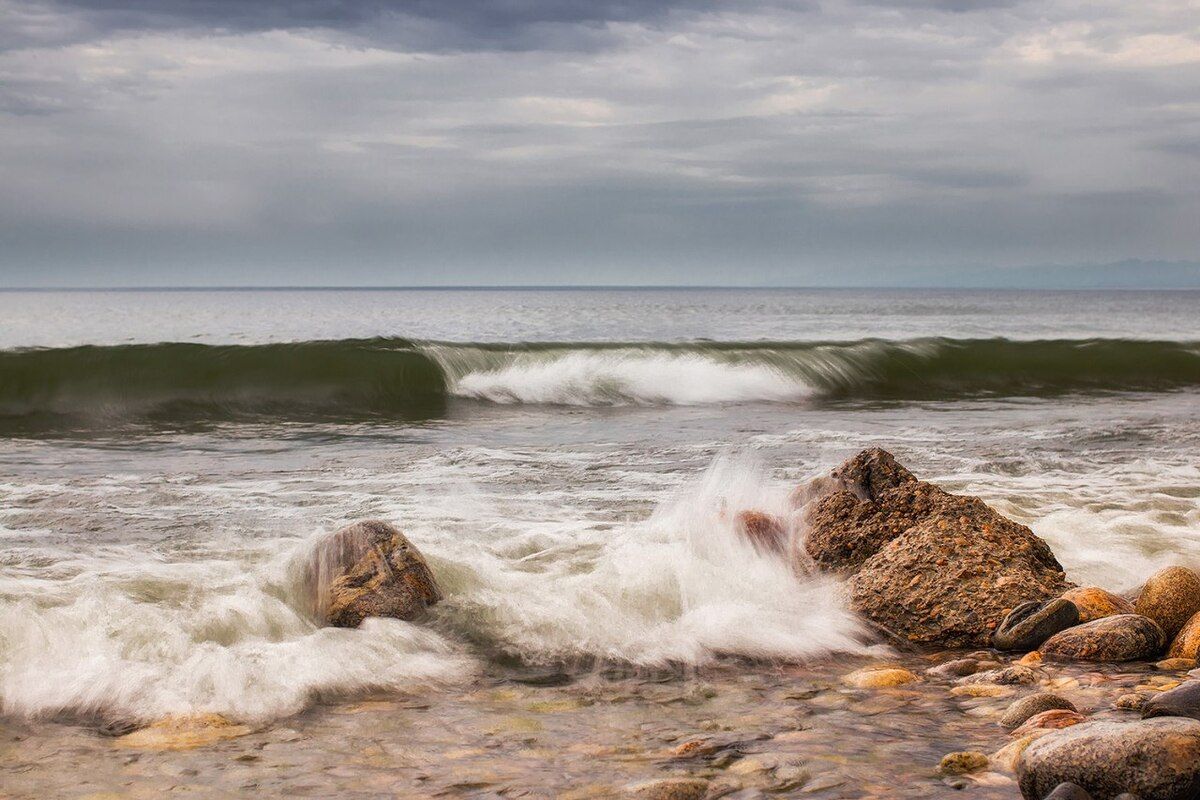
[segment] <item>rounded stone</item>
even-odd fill
[[[1042,712],[1052,710],[1060,710],[1077,711],[1075,705],[1065,698],[1052,693],[1042,692],[1025,697],[1016,701],[1009,706],[1000,720],[1000,725],[1008,729],[1017,728],[1033,716]]]
[[[961,775],[981,771],[988,766],[989,760],[986,754],[976,751],[962,751],[948,754],[941,759],[938,768],[938,773],[944,775]]]
[[[700,800],[707,795],[709,788],[709,782],[704,780],[683,778],[670,778],[650,781],[629,787],[629,795],[640,800]]]
[[[1081,587],[1068,591],[1062,595],[1063,599],[1070,601],[1076,606],[1082,623],[1090,622],[1104,617],[1117,615],[1134,613],[1134,605],[1124,598],[1098,587]]]
[[[1147,580],[1135,604],[1135,612],[1154,620],[1160,627],[1169,639],[1173,639],[1193,615],[1200,611],[1200,575],[1186,567],[1174,566],[1159,571]]]
[[[1152,619],[1136,614],[1123,614],[1103,618],[1071,628],[1054,635],[1042,645],[1041,651],[1048,660],[1071,661],[1117,662],[1155,658],[1165,646],[1165,638],[1161,629]]]
[[[970,657],[945,662],[925,670],[925,674],[932,677],[945,678],[955,678],[969,676],[985,670],[1000,668],[1000,663],[993,660],[983,661]]]
[[[1169,657],[1175,659],[1190,659],[1195,660],[1200,658],[1200,611],[1190,617],[1185,623],[1175,637],[1168,652]]]
[[[851,673],[843,677],[843,682],[855,688],[889,688],[915,682],[919,680],[917,676],[908,670],[900,668],[876,667],[868,667]]]
[[[412,621],[443,597],[425,558],[400,531],[388,523],[377,520],[365,520],[349,525],[326,538],[316,549],[309,561],[306,578],[318,618],[335,627],[357,627],[365,617],[388,617]]]
[[[1035,714],[1013,732],[1013,736],[1021,736],[1040,729],[1056,730],[1079,724],[1086,721],[1086,717],[1073,710],[1061,709],[1052,709]]]
[[[1143,718],[1166,717],[1185,717],[1200,720],[1200,680],[1191,680],[1167,691],[1156,694],[1145,701],[1141,707]]]
[[[1114,708],[1129,711],[1140,711],[1146,703],[1146,696],[1138,693],[1126,693],[1118,697],[1114,703]]]
[[[252,732],[252,728],[234,722],[221,715],[212,713],[200,713],[166,717],[150,725],[115,739],[118,747],[143,750],[181,750],[212,745],[224,740],[244,736]]]
[[[1059,598],[1046,601],[1032,601],[1020,604],[1004,618],[993,635],[993,644],[997,649],[1013,651],[1032,651],[1056,633],[1079,624],[1080,618],[1078,610],[1072,602]]]
[[[1129,723],[1103,721],[1079,724],[1039,738],[1025,749],[1018,760],[1017,773],[1020,788],[1026,800],[1041,800],[1061,783],[1070,782],[1098,797],[1109,798],[1126,791],[1144,800],[1193,800],[1200,791],[1200,721],[1180,718],[1158,718]]]

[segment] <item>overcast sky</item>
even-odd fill
[[[814,284],[889,278],[929,267],[1107,262],[1128,258],[1200,261],[1200,4],[1195,0],[858,0],[679,2],[622,0],[190,0],[0,0],[0,281],[3,285],[669,283]]]

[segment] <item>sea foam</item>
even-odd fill
[[[815,393],[800,377],[788,374],[766,363],[730,363],[704,354],[636,351],[587,350],[522,357],[503,367],[468,373],[458,380],[451,391],[458,396],[500,403],[552,404],[586,406],[615,405],[692,405],[759,401],[776,402],[799,401]]]

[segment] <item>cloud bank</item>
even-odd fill
[[[821,284],[884,282],[907,271],[996,265],[1198,259],[1200,248],[1200,11],[1192,3],[1053,0],[874,0],[693,2],[593,0],[382,0],[375,2],[0,0],[0,282],[5,285],[662,283]]]

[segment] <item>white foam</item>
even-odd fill
[[[499,403],[553,404],[583,406],[629,405],[693,405],[757,401],[792,402],[811,396],[815,391],[799,379],[767,364],[732,363],[699,353],[669,353],[632,350],[571,352],[549,356],[544,353],[524,355],[505,366],[468,373],[457,380],[451,391],[459,396]]]
[[[741,461],[720,460],[697,482],[671,497],[648,519],[611,530],[576,531],[572,543],[563,542],[554,558],[512,562],[477,544],[461,543],[452,557],[467,572],[453,605],[460,624],[531,660],[595,655],[637,664],[704,663],[725,652],[761,658],[803,660],[837,652],[865,652],[863,629],[843,602],[839,584],[828,576],[797,577],[786,560],[759,553],[734,530],[737,511],[751,509],[787,513],[785,492],[762,479],[760,470]]]
[[[53,604],[43,605],[33,598],[0,606],[0,712],[30,716],[51,715],[60,712],[148,720],[174,713],[218,711],[245,720],[265,720],[297,713],[319,695],[402,688],[464,677],[472,666],[453,644],[427,629],[395,620],[370,620],[357,630],[317,628],[285,598],[278,585],[259,572],[237,574],[237,565],[203,561],[156,571],[154,564],[127,552],[128,566],[141,572],[140,581],[119,580],[98,571],[59,585]]]
[[[322,696],[408,688],[467,679],[494,648],[534,662],[585,656],[643,665],[704,664],[723,654],[802,661],[837,651],[866,652],[862,628],[843,603],[839,583],[828,577],[797,578],[784,560],[757,553],[735,530],[735,513],[746,508],[786,514],[786,486],[772,484],[752,463],[723,459],[684,489],[671,492],[649,518],[612,525],[582,518],[577,507],[546,508],[523,518],[485,494],[469,498],[457,490],[415,501],[440,522],[431,524],[412,511],[395,514],[431,561],[446,595],[427,624],[373,618],[354,630],[316,627],[305,611],[310,604],[300,595],[297,564],[311,554],[315,540],[262,543],[281,554],[261,564],[262,551],[163,558],[128,547],[99,548],[86,555],[62,553],[70,576],[40,577],[11,572],[0,583],[0,596],[16,599],[0,605],[0,713],[21,715],[92,714],[147,720],[174,713],[215,712],[253,721],[294,714]]]

